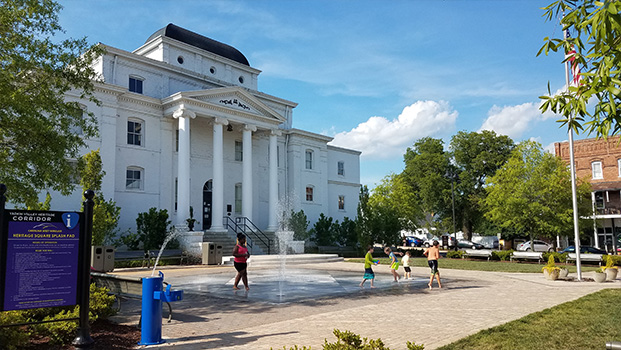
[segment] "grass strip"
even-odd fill
[[[440,270],[445,269],[471,270],[478,271],[514,272],[515,273],[542,273],[542,268],[546,264],[540,264],[524,262],[518,262],[477,260],[455,259],[443,258],[439,260],[439,266]],[[410,266],[419,267],[428,267],[426,258],[410,258]],[[599,266],[586,265],[582,264],[582,272],[587,272],[596,270]],[[570,273],[576,273],[576,265],[564,265],[558,264],[559,267],[567,267]],[[364,263],[364,259],[359,258],[347,259],[350,262]],[[389,258],[379,258],[380,264],[385,265],[389,264]]]
[[[602,290],[573,301],[567,302],[501,325],[484,330],[437,349],[442,350],[472,349],[477,350],[529,350],[533,349],[564,350],[604,349],[607,341],[621,341],[621,327],[619,327],[618,317],[621,313],[621,289],[615,288]]]

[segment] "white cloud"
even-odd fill
[[[506,135],[514,139],[520,138],[525,131],[531,128],[534,123],[554,117],[554,113],[545,112],[543,115],[539,109],[539,105],[531,102],[519,105],[499,107],[495,105],[488,111],[488,117],[483,123],[479,131],[484,130],[492,130],[499,134]]]
[[[402,156],[406,148],[412,145],[415,140],[426,136],[449,135],[454,129],[458,114],[446,101],[418,101],[413,104],[404,108],[402,112],[396,119],[390,120],[384,117],[376,116],[370,118],[350,131],[336,134],[331,144],[337,146],[345,147],[362,151],[362,157],[368,159],[388,159],[398,156]]]

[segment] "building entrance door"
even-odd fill
[[[211,228],[212,222],[211,212],[212,202],[212,180],[208,180],[204,185],[203,190],[203,213],[202,218],[203,226],[203,230],[207,230]]]

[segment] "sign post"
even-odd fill
[[[80,274],[81,276],[80,281],[79,306],[80,304],[79,325],[76,338],[71,343],[78,348],[88,348],[92,346],[94,342],[90,335],[89,317],[90,301],[90,271],[92,231],[93,221],[94,191],[88,190],[83,193],[85,198],[84,205],[84,220],[82,220],[84,237],[80,251]]]

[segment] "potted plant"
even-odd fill
[[[547,280],[554,280],[558,279],[560,271],[560,268],[555,265],[554,256],[550,254],[547,265],[542,268],[542,271]]]
[[[599,283],[602,283],[606,281],[606,273],[605,273],[603,268],[598,268],[595,272],[594,280]]]
[[[606,276],[606,280],[610,281],[614,281],[617,278],[618,268],[614,265],[613,256],[608,255],[610,256],[606,256],[606,265],[601,269],[605,272]]]
[[[190,231],[191,231],[194,229],[194,225],[199,222],[197,220],[193,218],[193,207],[191,206],[190,205],[189,212],[190,217],[186,219],[186,222]]]

